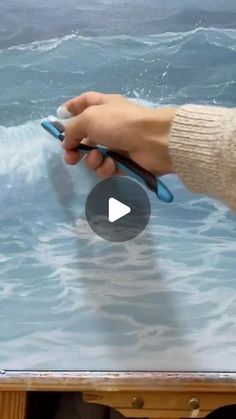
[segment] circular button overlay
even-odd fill
[[[96,185],[89,194],[86,203],[85,211],[87,220],[91,228],[97,235],[106,240],[114,242],[124,242],[135,238],[144,230],[148,223],[150,217],[151,209],[150,201],[146,192],[137,182],[126,177],[112,177],[101,182]]]

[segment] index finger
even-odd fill
[[[77,115],[83,112],[84,110],[90,106],[100,105],[105,103],[106,99],[106,95],[102,93],[96,92],[86,92],[66,102],[63,106],[73,115]]]
[[[78,115],[84,111],[86,109],[91,106],[101,105],[106,103],[110,101],[119,100],[123,99],[121,98],[123,97],[117,94],[106,94],[98,92],[96,92],[90,91],[92,92],[87,92],[80,95],[71,99],[63,104],[58,110],[58,114],[59,113],[69,116],[67,115],[73,116]]]

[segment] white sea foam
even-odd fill
[[[15,175],[23,175],[27,181],[31,182],[35,179],[45,174],[45,170],[51,155],[60,152],[59,145],[54,141],[50,135],[44,131],[40,125],[40,121],[33,121],[20,126],[10,127],[4,127],[0,126],[0,174]]]

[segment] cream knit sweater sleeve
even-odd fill
[[[178,108],[172,123],[170,142],[170,150],[176,173],[179,175],[185,185],[193,192],[206,194],[223,201],[232,208],[236,209],[236,109],[230,109],[219,107],[211,107],[195,105],[186,105]]]

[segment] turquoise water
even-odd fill
[[[220,11],[220,3],[204,2],[204,9],[192,10],[193,3],[185,2],[174,11],[168,1],[161,17],[155,1],[135,2],[134,14],[124,16],[122,3],[105,1],[89,7],[80,2],[80,22],[68,29],[73,6],[67,8],[67,17],[61,26],[55,21],[52,27],[47,21],[41,31],[32,30],[37,8],[33,1],[23,16],[9,2],[0,6],[8,19],[1,23],[0,82],[0,278],[1,327],[0,332],[0,367],[8,369],[100,369],[195,370],[236,370],[236,325],[235,238],[236,218],[225,206],[204,196],[196,196],[187,191],[175,177],[168,177],[166,181],[175,195],[175,202],[170,205],[162,204],[151,197],[152,215],[148,228],[136,239],[124,244],[105,242],[92,233],[85,220],[84,207],[86,196],[97,181],[83,166],[68,168],[63,162],[59,145],[40,128],[40,118],[51,113],[67,98],[86,90],[116,91],[149,106],[176,105],[187,102],[236,106],[236,6],[230,1],[224,3],[224,11]],[[99,18],[92,28],[91,19],[102,11],[110,14],[110,25],[105,23],[103,34]],[[16,33],[11,30],[16,14],[22,25]],[[32,16],[32,23],[27,26],[24,22],[25,16]],[[86,30],[81,27],[85,14],[88,23]],[[63,6],[59,5],[55,14],[63,13]],[[211,20],[210,28],[203,16]]]

